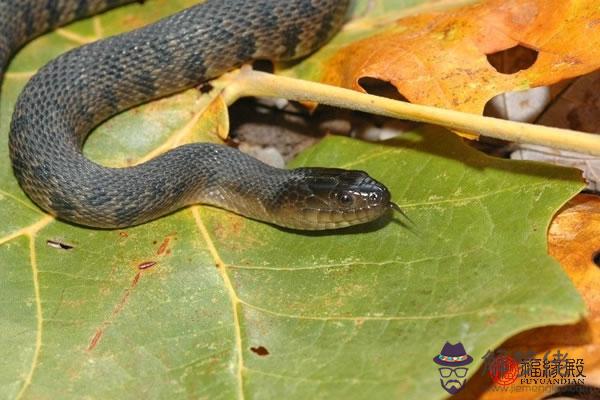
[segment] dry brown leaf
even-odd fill
[[[327,83],[362,90],[359,79],[369,77],[390,82],[411,102],[477,113],[481,113],[488,100],[501,93],[551,84],[564,79],[588,73],[600,67],[600,9],[596,0],[492,0],[475,5],[444,12],[425,14],[398,20],[396,26],[382,33],[346,46],[337,52],[328,62],[322,79]],[[497,71],[488,62],[487,55],[511,48],[520,45],[539,51],[537,60],[531,67],[512,74],[504,74]]]

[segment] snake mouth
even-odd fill
[[[324,210],[319,208],[307,207],[299,210],[298,217],[293,219],[297,224],[296,228],[314,230],[335,229],[368,223],[378,219],[389,211],[390,207],[366,207],[349,210]]]

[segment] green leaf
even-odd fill
[[[132,5],[39,39],[19,54],[4,82],[1,96],[0,197],[0,334],[0,396],[4,398],[140,398],[239,398],[442,398],[437,369],[432,360],[446,341],[462,342],[475,360],[469,371],[473,373],[485,353],[515,333],[540,325],[573,323],[585,312],[582,300],[557,263],[546,254],[546,230],[552,214],[583,186],[575,170],[489,158],[471,149],[445,130],[427,128],[386,143],[370,144],[342,138],[329,138],[299,158],[296,165],[318,165],[364,169],[388,186],[413,223],[404,228],[398,215],[379,224],[337,232],[305,233],[283,230],[208,207],[192,207],[145,225],[121,231],[92,230],[66,224],[45,216],[21,191],[12,175],[7,150],[8,124],[15,99],[30,73],[56,54],[79,44],[67,37],[112,33],[156,19],[159,13],[150,4],[162,4],[161,14],[171,12],[193,1],[155,1],[143,6]],[[192,91],[129,111],[106,123],[89,139],[85,153],[97,161],[125,166],[144,158],[162,146],[189,140],[213,140],[199,111],[211,101]]]

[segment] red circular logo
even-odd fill
[[[492,380],[497,384],[503,386],[509,385],[515,382],[518,376],[519,370],[519,364],[515,359],[507,355],[499,355],[490,363],[488,372]]]

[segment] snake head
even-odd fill
[[[386,187],[372,178],[366,172],[349,170],[326,168],[299,168],[292,171],[294,178],[287,182],[286,188],[278,193],[275,205],[280,217],[285,218],[285,225],[296,229],[315,230],[334,229],[366,223],[378,219],[391,209],[391,195]]]

